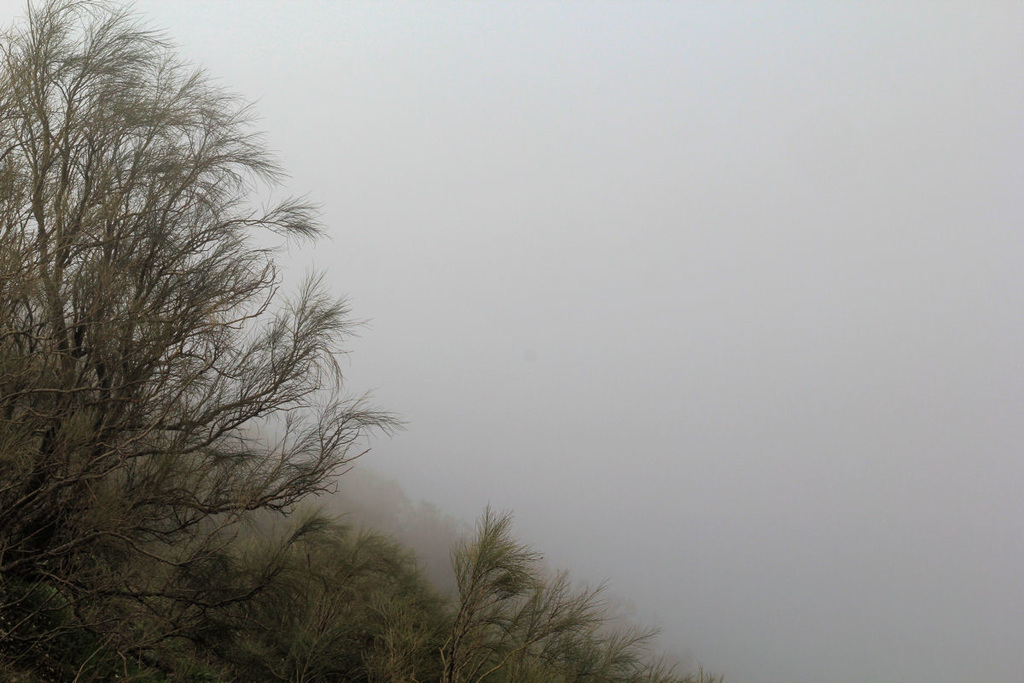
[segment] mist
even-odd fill
[[[193,60],[257,104],[270,145],[292,175],[286,187],[321,202],[332,242],[288,252],[294,272],[322,268],[333,291],[348,294],[356,317],[368,320],[343,363],[349,383],[407,421],[404,432],[375,442],[362,460],[437,512],[469,523],[486,505],[515,511],[519,535],[583,581],[611,580],[614,593],[630,601],[639,621],[663,627],[662,641],[733,683],[1018,680],[1024,668],[1024,426],[1024,290],[1021,286],[1024,146],[1024,8],[1018,3],[430,3],[146,2],[135,4]],[[22,2],[4,2],[5,17],[21,13]]]

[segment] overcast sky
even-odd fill
[[[396,478],[411,495],[470,520],[487,504],[516,511],[520,535],[585,580],[610,579],[614,593],[633,603],[637,619],[664,627],[664,642],[735,683],[1020,682],[1024,666],[1024,8],[1021,2],[358,3],[148,0],[136,6],[226,86],[256,102],[268,140],[292,175],[286,190],[321,201],[332,240],[290,255],[290,262],[325,269],[332,289],[350,296],[356,317],[370,320],[345,363],[352,385],[408,419],[407,431],[375,444],[365,463]],[[24,4],[1,0],[8,19]]]

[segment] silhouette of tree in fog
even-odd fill
[[[74,0],[52,0],[28,9],[28,18],[0,37],[0,679],[26,681],[413,681],[690,682],[645,655],[653,631],[614,628],[600,589],[575,589],[566,574],[543,571],[537,553],[511,536],[511,518],[486,511],[474,536],[455,545],[450,571],[424,570],[399,539],[352,529],[314,510],[281,522],[306,497],[332,490],[367,430],[393,428],[393,418],[345,396],[336,357],[351,325],[347,308],[310,276],[291,297],[283,297],[273,251],[257,243],[259,235],[311,240],[321,235],[314,205],[292,198],[257,208],[282,175],[253,128],[249,107],[176,58],[166,42],[117,4]],[[453,527],[433,509],[413,506],[397,491],[398,510],[363,510],[425,553],[446,541]],[[439,584],[454,583],[451,599],[430,584],[431,572]]]
[[[254,236],[268,231],[288,238],[315,239],[321,232],[314,205],[291,198],[258,210],[255,203],[282,175],[251,126],[251,112],[243,103],[176,58],[161,36],[143,28],[127,10],[112,4],[57,0],[29,9],[28,19],[3,36],[0,70],[0,615],[0,642],[17,644],[23,657],[67,628],[86,626],[109,642],[130,648],[177,631],[206,610],[248,597],[256,587],[221,584],[232,527],[254,510],[287,510],[303,497],[324,490],[353,455],[351,447],[368,428],[389,428],[389,417],[344,397],[335,357],[351,323],[344,303],[324,293],[313,276],[290,298],[281,297],[273,252],[255,245]],[[123,626],[135,611],[159,616],[160,627],[141,634]]]
[[[715,683],[700,671],[697,676],[676,674],[671,666],[650,658],[648,649],[657,631],[634,627],[612,628],[609,605],[603,598],[604,587],[575,588],[566,572],[546,573],[540,564],[541,555],[512,536],[512,516],[487,509],[478,522],[476,533],[453,547],[452,562],[459,591],[449,634],[441,651],[444,683],[495,681],[580,683],[590,681],[665,683]]]

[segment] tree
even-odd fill
[[[28,11],[27,20],[4,35],[0,52],[0,615],[0,657],[14,650],[34,657],[65,628],[88,628],[102,646],[137,653],[147,642],[186,632],[190,618],[251,596],[259,586],[224,586],[217,580],[231,555],[225,551],[241,521],[257,510],[287,511],[306,496],[327,490],[368,429],[392,427],[392,418],[344,395],[336,355],[350,328],[349,311],[311,276],[293,297],[281,299],[273,251],[253,241],[260,232],[311,240],[322,234],[315,207],[302,199],[285,199],[260,210],[255,204],[281,180],[281,171],[253,129],[251,108],[178,59],[161,35],[145,28],[124,8],[102,2],[53,0]],[[134,610],[159,616],[159,629],[130,633],[125,625]]]
[[[268,566],[280,567],[260,595],[232,610],[230,637],[220,645],[221,659],[230,663],[232,680],[292,681],[296,683],[340,680],[371,683],[394,683],[439,680],[437,655],[446,616],[440,596],[429,586],[411,554],[392,540],[373,532],[353,533],[348,526],[300,516],[298,522],[284,528],[286,543],[275,542],[276,530],[267,529],[252,539],[241,566],[260,573]],[[304,528],[311,523],[319,527],[311,531]]]
[[[497,514],[488,508],[478,522],[476,535],[456,545],[451,556],[458,587],[458,601],[449,636],[441,651],[444,683],[522,682],[555,683],[698,683],[693,676],[677,676],[671,667],[649,659],[647,649],[657,632],[633,627],[612,629],[607,604],[602,600],[603,587],[575,589],[566,573],[546,574],[539,563],[540,555],[512,537],[510,514]]]

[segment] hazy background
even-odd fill
[[[147,1],[136,6],[227,87],[255,100],[270,143],[292,175],[287,190],[322,201],[333,240],[291,257],[326,270],[333,290],[350,295],[356,317],[370,319],[346,364],[353,389],[375,388],[378,402],[409,420],[406,432],[375,444],[365,463],[397,480],[409,496],[471,521],[487,503],[516,511],[520,535],[583,579],[609,578],[640,621],[664,626],[664,642],[735,683],[1020,682],[1024,669],[1024,5],[1019,2],[362,3]],[[1,0],[6,19],[19,13],[24,3]]]

